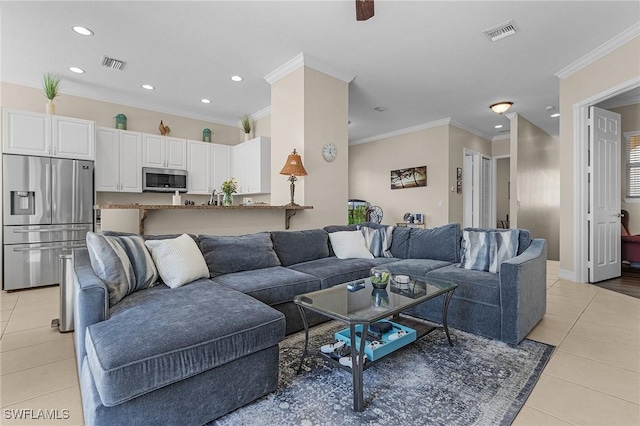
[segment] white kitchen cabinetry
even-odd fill
[[[97,132],[95,174],[96,191],[119,192],[142,192],[142,134],[138,132],[126,131],[107,128],[98,128]]]
[[[149,167],[187,170],[187,143],[186,139],[177,138],[148,134],[142,134],[143,142],[143,167]]]
[[[220,186],[222,182],[230,178],[230,146],[197,141],[187,140],[188,194],[211,194],[213,190],[220,191]]]
[[[4,108],[3,113],[3,153],[15,154],[91,160],[95,159],[95,122],[91,121]]]
[[[270,151],[270,138],[264,137],[258,137],[233,147],[232,158],[232,173],[238,182],[238,194],[247,194],[270,193],[270,168],[271,164]]]

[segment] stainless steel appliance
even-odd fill
[[[144,168],[143,170],[143,191],[148,192],[172,192],[176,191],[183,192],[187,192],[187,170],[155,168]]]
[[[4,154],[3,162],[3,290],[12,290],[54,284],[58,284],[60,277],[59,255],[70,254],[72,249],[85,246],[86,233],[93,230],[94,163],[90,161]]]

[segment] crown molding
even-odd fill
[[[514,113],[505,114],[505,115],[510,121],[514,121],[513,120],[517,115],[517,113],[513,112]]]
[[[268,106],[250,115],[251,120],[254,121],[270,115],[271,111],[271,108],[272,107]]]
[[[332,66],[306,54],[301,53],[296,56],[265,76],[264,79],[270,84],[272,84],[290,73],[303,66],[308,67],[343,81],[349,84],[356,76],[354,73]]]
[[[371,142],[379,140],[419,131],[444,125],[449,125],[451,122],[451,118],[447,118],[429,122],[416,125],[386,133],[381,134],[361,139],[355,140],[350,142],[349,145],[357,145]]]
[[[492,140],[492,136],[484,133],[468,126],[452,118],[450,124],[468,132],[475,135],[488,140]]]
[[[493,141],[508,140],[510,139],[510,134],[506,133],[504,134],[494,136],[491,140]]]
[[[640,22],[635,24],[613,38],[566,67],[554,74],[558,79],[564,79],[579,71],[602,57],[630,41],[636,37],[640,36]]]
[[[74,90],[73,88],[70,90],[61,91],[61,95],[75,96],[98,101],[156,112],[161,113],[174,115],[180,117],[213,123],[237,128],[239,124],[237,120],[231,120],[218,117],[213,117],[209,115],[203,115],[192,113],[187,113],[183,110],[170,108],[160,108],[156,105],[151,103],[124,101],[116,96],[98,90],[92,89],[90,94],[82,90]],[[42,86],[35,85],[31,82],[15,80],[2,80],[2,82],[19,85],[40,90]]]
[[[419,131],[444,125],[451,125],[475,135],[491,141],[492,137],[468,126],[450,117],[400,129],[394,131],[373,136],[361,139],[350,141],[348,145],[357,145],[371,142]]]

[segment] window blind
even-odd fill
[[[640,197],[640,133],[627,136],[627,197]]]

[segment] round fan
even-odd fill
[[[367,221],[380,224],[382,222],[383,214],[383,210],[378,206],[371,206],[367,208],[366,215],[366,219]]]

